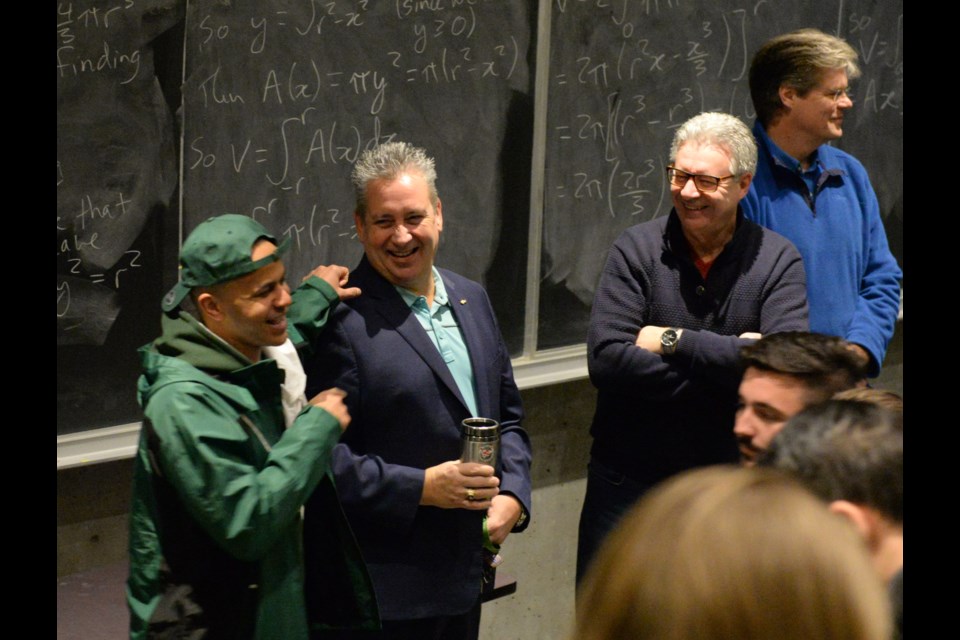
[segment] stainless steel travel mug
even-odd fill
[[[461,431],[462,447],[461,462],[476,462],[496,467],[499,451],[499,444],[500,426],[497,421],[489,418],[474,417],[462,420]]]

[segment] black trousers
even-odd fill
[[[410,620],[384,620],[382,632],[325,632],[313,635],[314,640],[478,640],[481,608],[480,598],[470,610],[462,614]]]

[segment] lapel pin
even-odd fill
[[[467,302],[467,300],[465,299],[460,299],[459,303],[462,305],[465,305]]]

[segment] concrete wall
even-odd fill
[[[129,507],[132,483],[133,458],[125,460],[63,470],[57,473],[57,573],[58,577],[126,560]]]
[[[533,518],[527,532],[509,537],[502,550],[504,562],[499,570],[518,578],[518,592],[484,605],[480,640],[564,639],[571,627],[574,607],[574,574],[578,519],[583,497],[590,440],[588,430],[597,394],[587,379],[553,386],[523,391],[527,419],[525,425],[533,443]],[[58,472],[57,510],[58,576],[123,561],[126,557],[127,515],[132,473],[132,459]],[[873,385],[903,393],[903,359],[902,326],[900,322],[882,372]]]

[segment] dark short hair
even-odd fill
[[[791,331],[771,334],[741,349],[741,365],[744,371],[749,368],[793,377],[803,384],[812,395],[812,401],[822,401],[845,389],[853,388],[866,378],[866,366],[850,348],[849,343],[838,337],[808,332]]]
[[[766,128],[783,109],[779,94],[780,87],[786,85],[797,90],[800,96],[804,96],[819,83],[823,72],[827,70],[842,69],[846,71],[848,78],[853,79],[860,75],[856,51],[844,40],[815,29],[802,29],[778,36],[766,42],[754,55],[749,72],[749,83],[752,100],[759,120]]]
[[[773,439],[769,447],[759,458],[758,465],[775,468],[793,475],[817,495],[827,501],[844,500],[875,509],[895,523],[903,523],[903,427],[902,416],[872,403],[853,400],[831,400],[808,407],[794,416]]]

